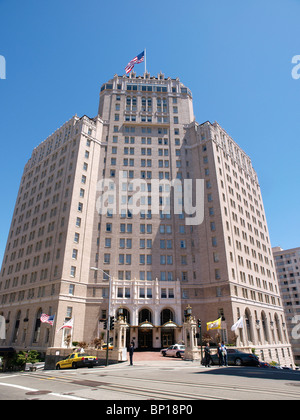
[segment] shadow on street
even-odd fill
[[[205,368],[198,372],[195,372],[195,374],[200,375],[214,375],[233,376],[251,378],[271,379],[282,380],[286,381],[289,380],[295,381],[299,381],[299,388],[300,386],[300,372],[297,371],[281,370],[269,368],[245,367],[218,367],[212,366],[209,368]]]

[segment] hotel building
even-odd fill
[[[280,246],[272,248],[281,295],[287,323],[287,329],[294,356],[295,363],[299,364],[300,360],[300,336],[299,332],[300,316],[300,247],[286,250],[283,250]]]
[[[185,308],[190,304],[194,317],[202,319],[202,324],[222,317],[221,338],[248,350],[254,348],[262,360],[293,364],[259,183],[250,159],[219,124],[207,122],[199,124],[195,121],[192,94],[178,79],[166,78],[163,74],[138,76],[133,72],[128,76],[116,76],[101,87],[98,115],[94,118],[75,116],[35,148],[24,169],[5,252],[0,279],[0,312],[6,319],[7,338],[1,345],[11,345],[17,349],[32,348],[44,351],[49,347],[64,347],[75,341],[91,342],[102,333],[100,320],[107,318],[110,295],[111,315],[117,316],[121,307],[129,325],[128,340],[134,340],[138,348],[160,348],[181,340]],[[55,327],[40,322],[40,313],[55,314]],[[56,330],[72,317],[75,324],[68,341],[69,330]],[[230,327],[243,315],[245,327],[233,334]]]

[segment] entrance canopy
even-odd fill
[[[12,347],[0,347],[0,356],[4,356],[11,353],[15,353],[15,349]]]
[[[179,325],[174,322],[170,320],[170,321],[167,322],[160,327],[162,328],[182,328]]]
[[[143,323],[139,324],[139,328],[144,328],[142,329],[147,328],[152,329],[154,327],[153,324],[148,321],[144,321],[146,322],[141,322]]]

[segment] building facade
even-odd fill
[[[100,320],[107,318],[109,305],[114,316],[122,309],[130,326],[128,340],[134,340],[138,348],[159,348],[183,339],[184,309],[190,304],[194,315],[205,323],[222,317],[221,338],[246,349],[253,347],[263,360],[273,360],[285,364],[293,364],[273,259],[264,209],[258,179],[249,157],[217,123],[198,124],[194,117],[192,93],[177,79],[166,78],[162,73],[155,78],[146,72],[142,77],[132,73],[128,76],[116,76],[101,87],[98,115],[94,118],[75,116],[37,147],[25,167],[17,199],[1,272],[0,287],[0,314],[6,317],[7,335],[5,343],[18,348],[35,348],[43,350],[51,346],[66,346],[72,341],[91,342],[101,334]],[[55,327],[40,323],[40,313],[55,314]],[[245,327],[233,335],[230,327],[243,315]],[[73,330],[57,330],[68,319],[73,319]]]
[[[295,363],[299,364],[300,360],[300,336],[299,332],[300,310],[300,247],[286,250],[283,250],[280,246],[272,248],[274,257],[278,280],[282,298],[287,324],[287,329],[294,356]]]

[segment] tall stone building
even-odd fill
[[[0,312],[6,319],[7,338],[3,343],[19,349],[27,347],[43,350],[51,346],[66,346],[71,341],[92,341],[102,333],[100,320],[107,318],[109,302],[112,315],[117,316],[121,308],[130,326],[128,340],[134,340],[138,348],[159,348],[181,340],[185,308],[190,304],[194,315],[205,323],[222,317],[221,337],[227,342],[235,342],[231,327],[240,317],[244,316],[244,328],[238,331],[237,345],[248,350],[254,346],[261,359],[279,361],[284,364],[293,363],[277,281],[264,209],[258,180],[250,159],[217,123],[195,123],[192,94],[178,79],[165,78],[163,74],[153,77],[146,73],[141,77],[132,72],[129,76],[116,76],[101,87],[98,116],[94,118],[75,116],[37,147],[25,167],[15,208],[1,272],[0,287]],[[40,323],[40,313],[55,314],[55,326]],[[58,330],[69,318],[74,320],[73,330]]]
[[[299,342],[300,336],[299,332],[300,310],[300,247],[284,250],[280,246],[272,248],[274,257],[278,280],[282,298],[287,324],[287,329],[295,361],[298,365],[300,361],[300,347]]]

